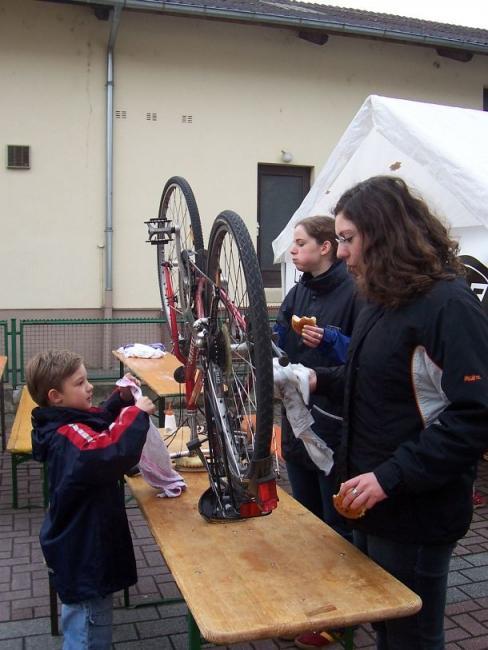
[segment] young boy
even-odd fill
[[[32,435],[33,457],[40,462],[48,462],[50,504],[40,531],[40,542],[53,584],[62,602],[63,650],[73,650],[86,647],[95,650],[107,650],[111,647],[112,627],[112,594],[137,582],[136,563],[125,508],[124,497],[119,482],[125,473],[139,461],[149,424],[149,415],[155,412],[155,405],[146,397],[141,397],[135,404],[128,388],[117,389],[100,409],[92,406],[93,387],[88,381],[82,358],[71,351],[46,351],[29,360],[26,372],[27,384],[32,398],[40,405],[32,411],[33,430]]]

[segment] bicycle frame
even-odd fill
[[[246,320],[227,294],[224,288],[216,286],[190,258],[183,261],[178,227],[165,225],[161,220],[153,220],[159,225],[155,226],[150,224],[149,233],[150,239],[156,235],[158,243],[163,246],[174,236],[178,263],[178,282],[180,293],[180,302],[185,295],[183,287],[191,287],[193,295],[193,309],[187,304],[177,304],[172,272],[172,261],[162,260],[160,272],[164,274],[165,297],[168,308],[168,322],[173,348],[173,353],[183,365],[184,375],[178,379],[185,383],[186,414],[190,432],[190,440],[187,446],[191,454],[197,454],[208,472],[213,492],[219,501],[220,509],[224,510],[220,498],[220,483],[222,479],[213,471],[202,451],[197,429],[198,399],[207,376],[206,392],[217,429],[222,432],[226,449],[224,463],[231,469],[234,476],[240,476],[240,483],[248,483],[256,502],[249,501],[241,504],[239,508],[241,518],[266,514],[277,506],[275,479],[263,478],[265,474],[259,466],[256,479],[245,477],[240,470],[236,457],[229,449],[239,450],[240,446],[236,442],[236,436],[229,421],[225,403],[218,395],[218,387],[212,384],[212,374],[206,372],[209,362],[206,352],[209,330],[212,326],[212,316],[205,313],[205,293],[211,288],[238,327],[245,333],[247,326]],[[186,354],[182,347],[178,327],[178,317],[182,318],[189,327],[190,339]],[[247,349],[247,343],[236,343],[229,346],[232,353],[238,353]],[[245,446],[245,433],[243,432],[243,449]],[[249,463],[254,459],[248,457]]]

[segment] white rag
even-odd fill
[[[314,423],[314,419],[307,406],[310,397],[309,376],[309,369],[301,364],[289,364],[284,367],[279,365],[279,359],[273,358],[274,386],[274,397],[282,400],[286,411],[287,418],[296,437],[302,440],[311,459],[327,476],[333,467],[333,452],[328,446],[311,428]]]
[[[186,487],[186,483],[179,473],[174,470],[171,464],[170,456],[166,445],[162,439],[158,430],[150,418],[150,423],[145,443],[141,455],[139,463],[139,469],[143,477],[150,486],[162,491],[156,495],[159,497],[178,497]],[[117,386],[130,387],[134,399],[137,400],[142,394],[140,387],[135,383],[126,377],[123,377],[116,382]]]
[[[120,347],[119,347],[117,351],[123,353],[127,357],[150,358],[161,358],[167,353],[159,347],[153,347],[152,345],[148,345],[139,343],[135,343]]]

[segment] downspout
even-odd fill
[[[113,311],[113,296],[112,292],[113,284],[113,189],[113,103],[114,76],[113,52],[121,15],[122,6],[115,6],[112,11],[111,29],[107,49],[107,72],[106,95],[106,200],[105,223],[105,277],[104,300],[104,319],[112,319]],[[112,327],[109,323],[103,326],[103,335],[102,364],[104,369],[110,368],[112,363],[111,351],[112,347]]]
[[[112,315],[113,261],[113,139],[113,98],[114,78],[113,52],[122,10],[121,6],[115,6],[112,11],[111,29],[107,49],[107,72],[106,95],[106,207],[105,230],[105,280],[104,303],[104,317],[109,319]]]

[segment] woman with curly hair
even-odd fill
[[[380,565],[420,595],[424,604],[418,615],[375,624],[378,650],[442,650],[444,646],[443,624],[449,563],[456,542],[468,531],[472,515],[472,492],[477,460],[488,444],[488,319],[463,277],[463,267],[456,257],[458,247],[445,227],[399,177],[377,176],[360,183],[343,194],[335,208],[338,257],[344,260],[368,304],[357,319],[350,344],[347,364],[344,369],[317,368],[311,379],[312,390],[330,395],[344,394],[344,430],[337,471],[341,481],[339,496],[350,515],[365,513],[353,521],[355,544]]]

